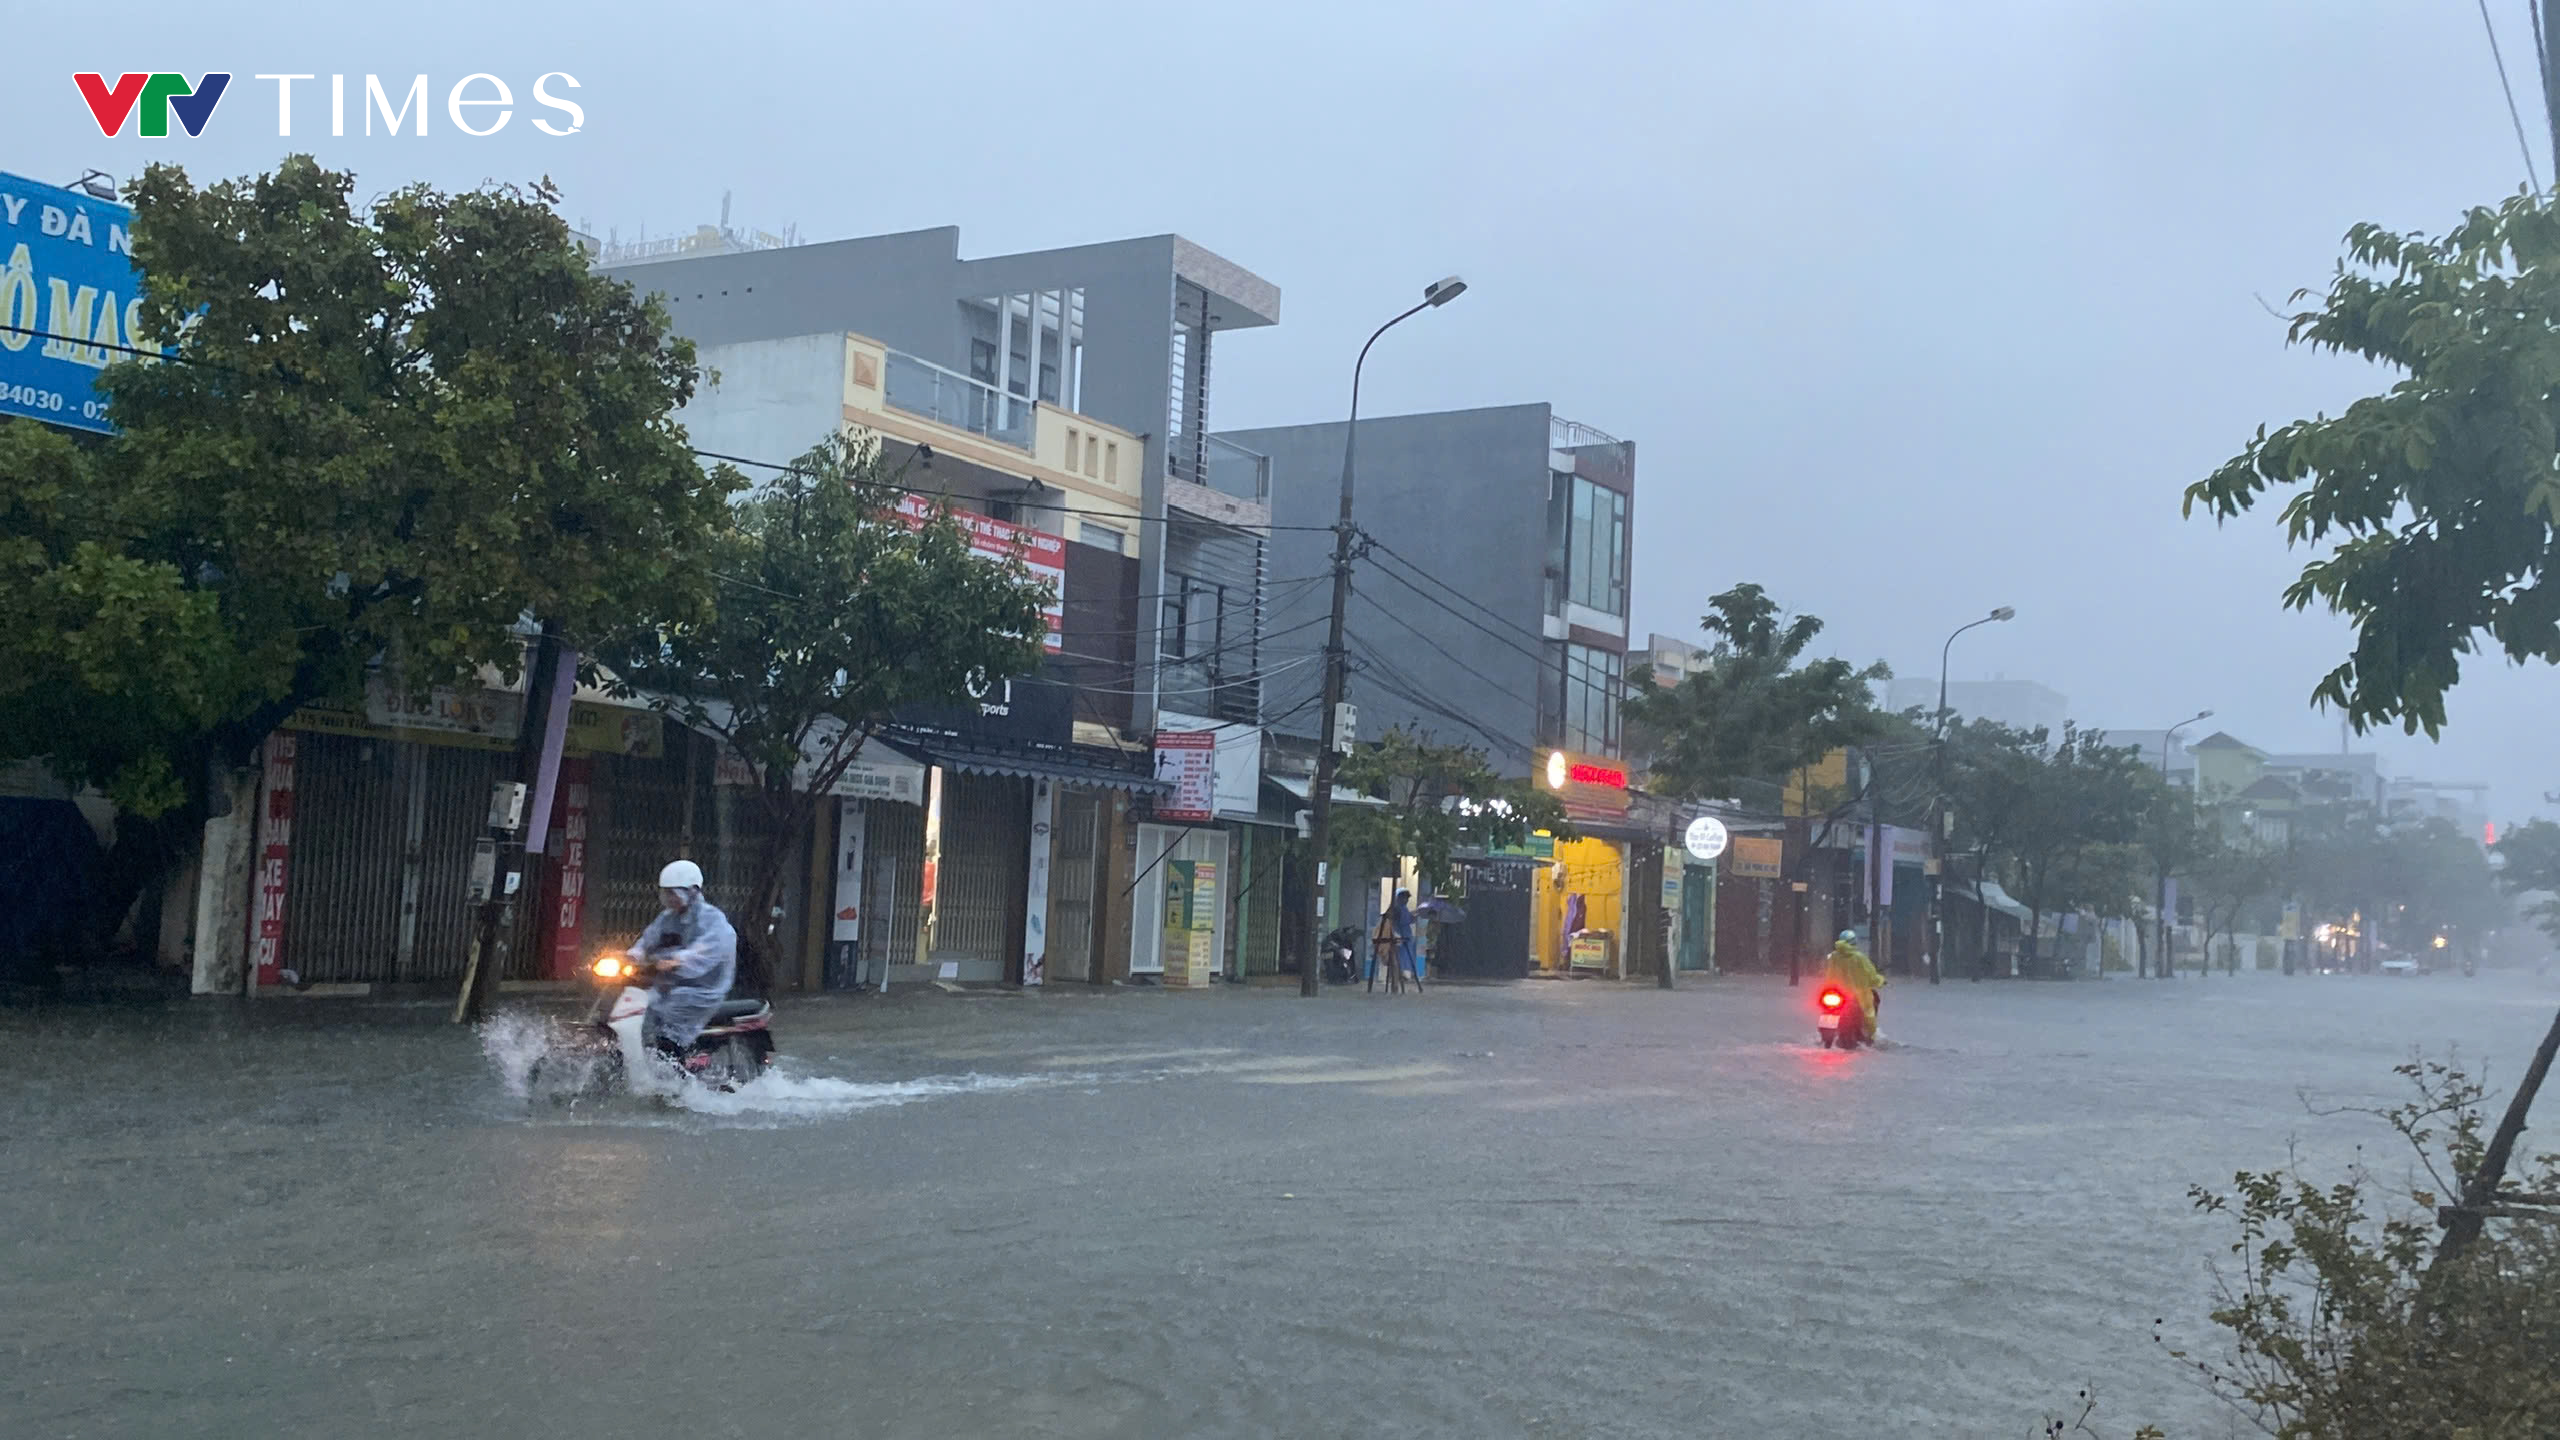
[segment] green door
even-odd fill
[[[1716,873],[1713,866],[1687,865],[1684,873],[1681,899],[1682,909],[1678,966],[1680,970],[1705,970],[1711,967],[1713,958],[1712,916]]]

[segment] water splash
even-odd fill
[[[506,1012],[493,1016],[478,1027],[478,1039],[509,1097],[519,1100],[530,1099],[534,1071],[554,1047],[554,1026],[542,1016],[519,1012]]]
[[[691,1082],[670,1097],[675,1106],[698,1114],[725,1117],[820,1118],[956,1095],[999,1092],[1076,1083],[1075,1077],[1056,1075],[995,1075],[980,1073],[921,1077],[904,1081],[864,1082],[829,1077],[797,1075],[777,1068],[737,1090],[724,1092]]]

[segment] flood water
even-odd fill
[[[12,1065],[0,1144],[0,1436],[1292,1436],[2021,1435],[2093,1382],[2112,1430],[2156,1419],[2181,1436],[2232,1432],[2151,1340],[2210,1341],[2208,1265],[2229,1232],[2189,1212],[2186,1185],[2281,1162],[2291,1141],[2315,1169],[2365,1153],[2388,1175],[2402,1160],[2376,1122],[2306,1109],[2398,1099],[2390,1067],[2419,1045],[2516,1073],[2560,994],[2539,980],[2251,977],[2162,983],[1895,985],[1885,1007],[1887,1050],[1844,1057],[1814,1048],[1804,993],[1764,980],[1695,981],[1677,994],[1594,982],[1435,989],[1425,996],[1064,989],[1042,996],[895,996],[785,1004],[780,1073],[736,1097],[560,1106],[519,1093],[521,1035],[459,1032],[428,1009],[316,1000],[0,1015]]]

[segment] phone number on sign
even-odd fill
[[[63,413],[69,403],[62,393],[31,386],[12,384],[0,384],[0,405],[35,413]],[[82,418],[94,421],[103,418],[106,407],[102,402],[93,400],[80,404],[78,411]]]

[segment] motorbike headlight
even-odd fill
[[[629,964],[619,955],[607,954],[597,959],[592,968],[594,973],[598,978],[608,980],[620,978],[629,972]]]

